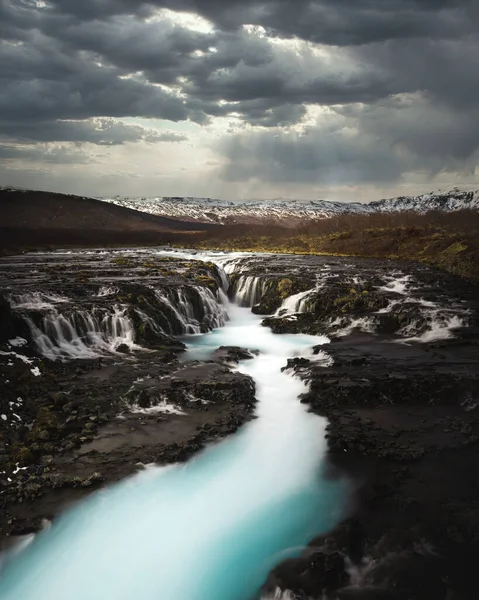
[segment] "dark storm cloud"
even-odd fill
[[[8,164],[9,161],[17,159],[38,163],[67,164],[87,164],[95,161],[94,159],[81,149],[62,146],[57,145],[53,147],[41,145],[29,146],[16,146],[9,144],[8,145],[0,143],[0,164]]]
[[[474,174],[479,158],[479,110],[468,114],[452,113],[449,109],[441,108],[432,109],[430,105],[418,98],[406,101],[389,101],[373,107],[356,106],[322,117],[321,124],[305,129],[303,134],[293,133],[283,134],[279,131],[259,131],[252,134],[239,133],[228,136],[219,143],[219,150],[228,161],[218,174],[226,181],[255,181],[337,184],[395,182],[408,173],[422,173],[427,179],[446,171],[457,175]]]
[[[108,118],[89,121],[26,121],[22,123],[14,122],[0,122],[0,128],[5,136],[18,141],[27,140],[32,140],[40,142],[84,142],[101,145],[119,145],[129,142],[145,141],[150,143],[165,142],[180,142],[186,140],[187,136],[172,132],[160,132],[135,125],[130,125],[114,119]]]
[[[81,21],[128,14],[147,16],[153,8],[166,8],[196,12],[223,28],[236,28],[244,24],[256,24],[289,35],[329,44],[359,44],[395,38],[408,38],[420,36],[458,37],[464,29],[474,27],[466,17],[468,11],[474,11],[474,0],[275,0],[153,0],[149,2],[137,0],[49,0],[47,11],[56,16],[66,15]],[[35,4],[26,0],[27,5]]]
[[[275,183],[310,183],[333,184],[364,183],[374,181],[393,181],[398,179],[405,168],[412,165],[397,160],[387,143],[377,143],[365,136],[351,136],[339,129],[329,132],[319,128],[312,128],[304,137],[294,133],[283,135],[270,132],[257,132],[248,136],[242,134],[232,136],[221,143],[220,151],[228,159],[228,163],[220,171],[221,178],[227,181],[252,181],[257,180]]]
[[[18,141],[94,143],[102,146],[130,142],[181,141],[183,136],[120,123],[119,118],[135,117],[194,122],[206,126],[212,118],[232,115],[265,131],[228,136],[220,147],[229,162],[223,175],[227,180],[259,177],[259,169],[265,169],[266,178],[313,181],[323,178],[352,181],[394,180],[416,166],[428,173],[471,166],[477,151],[479,78],[478,3],[472,0],[155,0],[0,0],[0,121],[0,135],[11,140],[13,151],[19,153]],[[287,128],[304,120],[307,105],[330,106],[334,121],[318,123],[305,137],[279,136],[277,127]],[[159,8],[188,11],[201,15],[215,25],[210,32],[196,31],[155,12]],[[319,53],[303,42],[294,46],[276,42],[280,38],[324,44]],[[242,25],[261,25],[268,34],[246,28]]]

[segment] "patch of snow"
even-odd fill
[[[19,359],[23,362],[28,365],[33,364],[33,360],[23,355],[17,353],[13,351],[9,352],[0,351],[0,355],[5,356],[13,356]],[[13,366],[13,363],[8,363],[9,366]]]
[[[20,467],[18,462],[17,464],[16,462],[15,469],[13,472],[13,475],[15,475],[19,473],[21,471],[27,470],[27,467]]]
[[[27,340],[21,337],[16,337],[16,338],[9,340],[8,343],[13,347],[21,347],[27,345]]]

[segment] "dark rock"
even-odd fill
[[[253,359],[254,355],[252,351],[240,347],[226,346],[222,346],[214,352],[213,356],[221,361],[237,363],[243,360]]]
[[[116,349],[117,352],[120,353],[125,354],[129,354],[130,352],[130,347],[125,344],[120,344]]]

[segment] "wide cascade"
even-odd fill
[[[50,293],[31,292],[27,294],[11,296],[9,300],[12,307],[28,324],[33,342],[39,353],[51,360],[88,359],[113,353],[121,346],[134,350],[139,348],[134,322],[144,326],[149,325],[156,333],[168,335],[198,334],[224,325],[226,317],[223,290],[214,291],[198,285],[140,290],[141,305],[134,306],[111,300],[117,296],[117,290],[102,286],[91,302],[80,308],[72,306],[69,298]],[[145,300],[147,295],[152,296],[149,301]]]
[[[255,419],[230,438],[206,450],[186,464],[167,467],[150,467],[134,477],[95,494],[57,519],[49,530],[42,533],[18,556],[7,563],[0,577],[0,597],[4,600],[132,600],[248,600],[259,597],[261,588],[272,568],[286,557],[297,555],[310,539],[333,528],[344,515],[345,482],[325,475],[325,421],[307,411],[297,398],[308,389],[305,383],[282,369],[290,357],[306,355],[326,364],[329,358],[324,351],[312,356],[311,347],[327,343],[327,338],[304,335],[274,335],[249,309],[227,304],[228,319],[222,328],[189,338],[188,350],[191,360],[204,357],[219,346],[240,346],[258,351],[254,358],[240,363],[237,370],[254,378],[258,402]],[[174,309],[193,319],[179,297]],[[211,327],[217,327],[225,322],[223,313],[211,321]]]

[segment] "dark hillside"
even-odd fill
[[[117,244],[166,243],[174,241],[180,236],[194,232],[203,232],[217,228],[215,224],[191,223],[165,217],[151,215],[89,198],[45,192],[0,189],[0,245],[5,247],[40,244]]]

